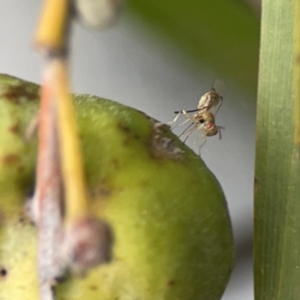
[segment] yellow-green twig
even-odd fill
[[[36,45],[40,48],[46,51],[52,50],[56,51],[60,51],[65,49],[67,42],[67,35],[69,19],[70,7],[70,0],[46,0],[42,13],[39,25],[37,29],[35,40]]]
[[[80,142],[78,136],[75,113],[70,93],[69,95],[68,79],[67,62],[60,59],[54,59],[49,62],[48,71],[50,72],[51,80],[51,84],[54,89],[54,97],[58,110],[60,144],[60,148],[65,191],[66,219],[66,224],[71,223],[84,217],[88,214],[87,199],[82,157]]]
[[[87,214],[87,208],[86,189],[82,161],[82,157],[79,138],[77,133],[75,113],[72,102],[72,98],[69,93],[68,72],[67,58],[66,53],[68,37],[68,29],[71,17],[70,0],[46,0],[44,9],[36,37],[36,42],[44,52],[46,57],[46,65],[44,71],[48,80],[48,88],[53,92],[53,101],[56,103],[58,111],[58,128],[60,140],[59,144],[63,176],[63,183],[65,192],[66,210],[66,222],[70,223],[74,222]]]

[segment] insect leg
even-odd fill
[[[175,123],[178,119],[180,115],[180,114],[184,114],[184,116],[188,119],[183,122],[171,128],[173,129],[175,128],[183,125],[189,121],[191,121],[193,124],[193,120],[185,110],[181,110],[181,112],[180,110],[176,116],[175,116],[174,120],[168,123],[167,124],[169,125]]]
[[[186,141],[192,133],[196,130],[197,130],[197,128],[193,123],[189,125],[179,136],[180,137],[186,135],[188,136],[184,139],[183,143],[184,142],[185,143]]]
[[[177,127],[179,127],[185,124],[191,120],[188,119],[183,122],[179,124],[172,128],[173,129]]]
[[[183,111],[181,109],[176,115],[174,119],[171,121],[167,123],[167,125],[171,125],[175,123],[178,119],[180,115],[181,115]]]
[[[202,129],[201,132],[201,137],[203,140],[203,141],[200,145],[198,149],[198,153],[200,157],[201,155],[201,148],[206,144],[207,140],[207,136],[205,131],[203,127],[200,129]]]
[[[225,127],[219,126],[217,126],[219,134],[219,140],[223,139],[222,138],[222,136],[221,129],[225,129]]]
[[[200,138],[200,136],[198,136],[198,137],[193,143],[193,149],[196,153],[196,145]],[[200,153],[199,154],[200,156]]]
[[[204,139],[203,143],[199,146],[199,156],[201,156],[201,148],[206,144],[207,140],[207,136],[202,137],[204,138]]]
[[[182,110],[182,114],[184,114],[184,116],[188,119],[176,126],[177,127],[181,126],[183,125],[189,121],[193,124],[194,124],[194,119],[184,110]],[[189,125],[188,129],[190,127]]]
[[[182,110],[182,115],[183,113],[185,117],[192,122],[193,122],[193,118],[184,110]]]

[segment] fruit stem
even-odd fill
[[[56,121],[56,108],[51,98],[51,94],[47,85],[43,85],[41,92],[41,106],[39,122],[39,146],[37,170],[37,183],[34,197],[31,206],[34,219],[38,226],[38,269],[39,273],[41,300],[47,300],[54,299],[52,287],[53,279],[59,277],[62,272],[61,266],[57,257],[57,253],[56,249],[58,241],[58,234],[61,228],[62,218],[61,210],[62,204],[62,187],[61,183],[62,177],[61,173],[58,146],[58,139]]]
[[[70,0],[45,0],[45,1],[40,20],[37,30],[35,39],[35,43],[37,47],[47,51],[64,51],[66,48],[68,39],[67,39],[69,24],[70,4]]]
[[[69,90],[67,57],[68,59],[68,36],[71,17],[71,0],[46,0],[36,37],[35,42],[38,47],[43,53],[45,64],[43,71],[43,81],[41,93],[41,101],[39,137],[39,147],[37,173],[37,182],[36,191],[32,206],[38,228],[38,262],[40,285],[40,295],[42,300],[51,300],[55,298],[52,288],[55,283],[55,279],[63,274],[65,269],[70,263],[68,259],[62,255],[64,239],[69,240],[68,234],[81,222],[89,217],[86,189],[80,143],[77,130],[75,112]],[[67,250],[68,256],[72,257],[77,246],[72,244]],[[63,216],[62,187],[64,191],[64,207],[65,212]]]
[[[84,218],[88,215],[88,210],[85,179],[84,174],[82,156],[78,135],[76,121],[75,112],[72,101],[71,95],[69,94],[67,64],[66,60],[58,58],[56,59],[50,59],[45,70],[47,73],[49,80],[49,85],[53,88],[54,96],[53,98],[58,109],[58,117],[60,144],[60,150],[64,182],[66,211],[65,220],[66,225],[71,225]]]

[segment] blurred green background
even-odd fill
[[[157,33],[163,37],[172,41],[183,51],[187,53],[194,59],[196,64],[206,65],[221,74],[221,76],[228,77],[232,79],[243,88],[252,93],[256,92],[258,65],[259,33],[259,6],[255,0],[247,2],[240,0],[184,0],[186,1],[178,0],[149,0],[145,1],[137,0],[128,0],[127,4],[130,11],[137,18],[142,20],[146,23]]]

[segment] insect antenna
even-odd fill
[[[196,112],[200,110],[201,109],[196,109],[192,110],[187,110],[186,112],[188,113],[192,112]],[[182,111],[176,111],[173,113],[177,114],[181,112]]]

